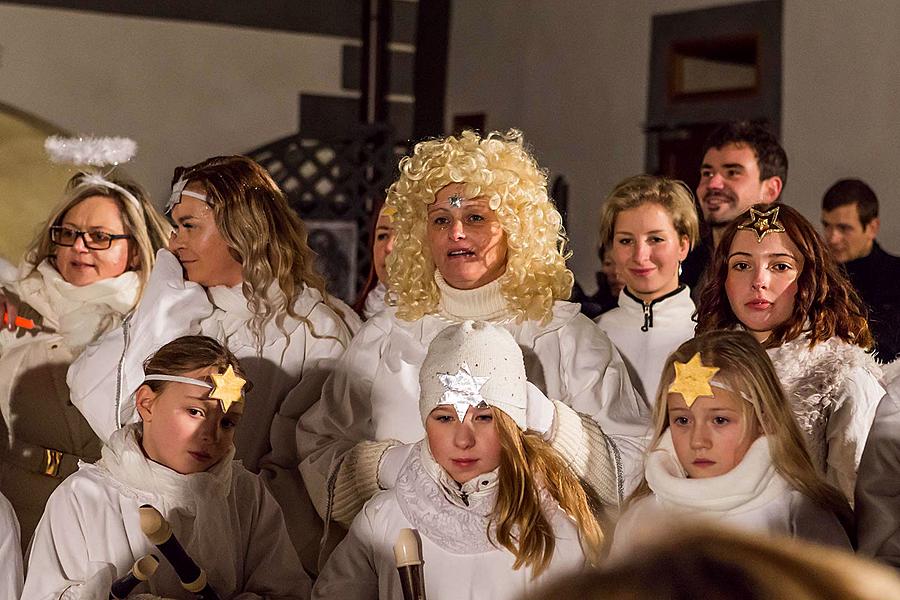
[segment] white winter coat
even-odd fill
[[[637,500],[627,509],[617,524],[611,554],[620,556],[630,550],[636,542],[650,540],[659,530],[660,525],[676,521],[680,524],[687,519],[704,519],[754,532],[790,536],[851,549],[850,542],[838,518],[828,510],[819,506],[790,485],[776,470],[772,462],[767,438],[763,435],[753,443],[740,463],[727,473],[715,477],[695,479],[688,478],[675,453],[670,433],[667,429],[656,448],[649,453],[645,468],[645,476],[652,493]]]
[[[258,598],[309,598],[310,581],[302,569],[286,531],[280,509],[259,478],[232,460],[233,452],[207,471],[184,476],[146,458],[139,445],[140,425],[136,423],[114,433],[103,451],[103,458],[94,465],[83,464],[78,472],[66,480],[51,497],[32,543],[23,600],[55,600],[66,589],[84,584],[105,571],[111,571],[114,578],[125,574],[137,559],[149,553],[161,554],[140,530],[139,507],[147,503],[158,509],[171,524],[173,532],[190,557],[207,572],[209,583],[221,598],[248,600]],[[170,598],[193,598],[192,594],[184,590],[170,564],[163,558],[149,585],[136,589]]]
[[[655,404],[656,396],[663,367],[670,353],[677,349],[679,345],[693,337],[696,323],[691,319],[696,309],[687,286],[682,286],[672,293],[646,304],[634,296],[625,287],[619,294],[618,307],[603,314],[596,320],[622,355],[636,389],[651,405]]]
[[[544,507],[556,536],[554,555],[548,569],[537,578],[532,580],[531,569],[524,567],[513,571],[514,556],[504,548],[493,545],[487,534],[488,518],[493,510],[497,491],[497,474],[493,472],[481,475],[459,488],[435,462],[424,441],[413,447],[393,490],[375,495],[356,517],[346,538],[335,550],[316,582],[312,597],[323,599],[360,600],[403,600],[393,549],[401,528],[415,528],[421,537],[425,587],[428,600],[511,600],[522,597],[523,593],[558,578],[574,574],[585,568],[586,562],[575,523],[551,500]]]
[[[840,490],[852,503],[857,471],[878,404],[885,392],[878,379],[880,371],[873,358],[858,346],[848,344],[836,337],[818,344],[811,349],[805,335],[768,351],[785,392],[792,403],[792,409],[801,430],[805,435],[809,451],[814,463],[826,481]]]
[[[359,442],[395,440],[412,443],[423,438],[424,431],[418,407],[419,388],[418,375],[429,344],[451,321],[440,315],[428,315],[414,322],[397,319],[395,308],[388,308],[367,321],[357,334],[324,387],[321,400],[300,418],[297,439],[301,457],[300,470],[319,513],[325,515],[327,502],[327,479],[338,459]],[[550,324],[542,325],[538,321],[506,322],[502,325],[513,335],[523,351],[528,379],[553,400],[559,400],[596,421],[606,435],[616,440],[627,464],[639,464],[649,424],[650,408],[634,391],[621,358],[601,329],[580,313],[578,304],[556,301]]]
[[[21,278],[5,288],[19,303],[19,314],[35,321],[38,326],[34,331],[0,329],[0,460],[0,490],[14,506],[21,525],[23,542],[27,544],[50,495],[63,478],[75,470],[79,459],[94,461],[100,457],[101,443],[77,408],[71,404],[65,378],[68,367],[86,345],[120,324],[124,316],[133,309],[140,291],[140,275],[133,271],[84,286],[70,285],[47,260],[35,267],[25,263],[20,272]],[[63,453],[56,476],[43,474],[45,448]]]
[[[245,412],[235,438],[236,456],[252,471],[261,473],[282,507],[298,552],[314,555],[318,544],[319,522],[297,471],[295,432],[297,418],[318,399],[325,379],[360,323],[353,310],[334,299],[330,300],[342,309],[343,318],[325,304],[317,291],[305,288],[295,301],[294,310],[307,321],[285,316],[282,329],[273,320],[265,325],[261,353],[250,327],[251,313],[239,286],[206,289],[183,279],[181,266],[172,253],[162,249],[141,303],[127,323],[92,346],[72,365],[68,375],[73,400],[103,440],[120,426],[138,420],[132,395],[143,380],[142,362],[164,344],[184,335],[205,334],[224,342],[239,360],[254,388],[247,395]]]

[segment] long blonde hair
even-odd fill
[[[552,447],[536,435],[522,432],[513,420],[501,410],[493,408],[492,412],[502,451],[498,479],[498,494],[491,522],[494,527],[495,540],[516,557],[514,570],[527,565],[535,578],[549,566],[555,550],[555,533],[541,506],[541,495],[544,491],[576,522],[585,554],[594,565],[599,564],[604,534],[592,511],[588,497],[577,477],[564,460]]]
[[[848,504],[841,493],[826,483],[818,476],[792,412],[790,403],[781,386],[770,359],[760,344],[748,332],[719,330],[702,334],[684,343],[669,356],[662,373],[654,414],[654,436],[647,452],[656,449],[663,434],[669,426],[667,403],[668,390],[675,377],[674,362],[686,363],[699,351],[703,365],[720,368],[715,378],[721,379],[745,401],[743,405],[745,420],[756,419],[766,437],[774,467],[791,486],[822,507],[833,512],[850,532],[851,514]],[[628,501],[629,503],[652,492],[644,478]]]
[[[283,193],[265,169],[249,158],[235,155],[214,157],[192,166],[176,168],[172,184],[180,179],[201,184],[206,191],[206,202],[212,209],[216,226],[236,259],[242,266],[242,292],[253,315],[251,328],[258,344],[262,345],[264,325],[273,318],[283,332],[285,315],[305,323],[317,338],[313,323],[295,311],[294,302],[305,286],[318,290],[325,303],[343,319],[343,314],[326,292],[324,278],[315,270],[313,253],[307,242],[307,231],[303,222],[289,207]],[[273,283],[278,284],[274,298],[269,291]]]
[[[167,246],[171,227],[164,217],[155,209],[146,191],[138,184],[119,176],[105,175],[90,171],[79,171],[68,180],[63,197],[53,210],[45,224],[32,241],[25,255],[26,262],[34,268],[45,259],[54,260],[56,247],[50,239],[50,228],[61,224],[67,212],[88,197],[97,196],[110,198],[117,204],[126,234],[133,236],[129,241],[129,269],[139,273],[141,289],[147,283],[155,261],[156,251]],[[138,207],[117,187],[127,190],[138,202]]]
[[[569,298],[574,281],[573,274],[566,268],[567,242],[560,215],[547,194],[547,177],[523,144],[521,132],[511,130],[506,133],[492,132],[483,138],[473,131],[465,131],[458,137],[453,136],[421,142],[415,146],[413,153],[400,161],[400,178],[388,189],[386,205],[396,210],[393,219],[396,230],[394,249],[388,260],[389,301],[397,305],[397,317],[411,322],[437,310],[441,295],[433,277],[435,265],[430,252],[426,228],[428,206],[434,202],[436,193],[450,183],[464,183],[466,197],[486,197],[490,208],[494,210],[507,239],[508,255],[506,270],[500,277],[501,292],[518,320],[550,321],[554,300]]]

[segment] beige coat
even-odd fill
[[[52,266],[44,263],[5,291],[20,302],[20,314],[35,321],[39,328],[31,330],[0,331],[0,491],[11,501],[20,522],[22,545],[26,546],[43,512],[47,499],[64,478],[76,470],[79,458],[92,463],[100,457],[101,444],[79,411],[70,401],[66,378],[67,367],[78,355],[85,344],[121,322],[122,315],[132,307],[138,294],[139,280],[135,273],[128,273],[113,279],[78,288],[65,283]]]

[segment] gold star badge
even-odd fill
[[[381,210],[380,214],[388,218],[389,222],[393,222],[394,218],[398,211],[396,207],[386,205]]]
[[[709,382],[720,369],[716,367],[707,367],[702,364],[699,351],[686,363],[675,361],[674,365],[676,372],[675,380],[669,387],[669,392],[681,394],[687,406],[691,407],[698,396],[714,396]]]
[[[233,367],[229,365],[224,374],[211,374],[214,385],[214,389],[210,392],[209,397],[219,400],[224,413],[228,411],[233,403],[242,402],[242,390],[247,381],[235,373]]]
[[[749,210],[750,216],[750,220],[738,226],[738,229],[752,231],[756,233],[758,243],[761,243],[766,234],[770,233],[783,233],[786,231],[777,220],[779,211],[779,207],[774,207],[767,211],[759,211],[751,207]]]

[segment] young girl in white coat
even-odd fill
[[[111,582],[126,573],[141,556],[159,553],[141,529],[139,507],[150,503],[168,520],[177,539],[197,565],[207,572],[208,582],[220,598],[308,598],[310,581],[302,569],[287,533],[280,508],[259,478],[233,460],[235,429],[244,410],[244,373],[235,356],[212,338],[188,335],[165,345],[144,364],[144,381],[135,395],[141,422],[117,430],[110,438],[98,463],[84,464],[53,493],[33,538],[23,598],[30,600],[66,598],[108,598]],[[194,598],[181,585],[171,565],[162,558],[156,573],[134,593],[149,592],[151,597]]]
[[[663,518],[677,516],[718,519],[722,523],[758,532],[788,535],[845,547],[851,546],[843,525],[850,522],[849,507],[838,490],[826,484],[817,474],[769,357],[749,333],[737,331],[715,331],[685,342],[670,356],[663,371],[655,414],[655,435],[645,462],[645,477],[630,499],[616,529],[612,552],[619,554],[638,536],[653,534]]]
[[[403,528],[416,528],[421,539],[425,591],[429,600],[516,599],[533,586],[581,570],[589,562],[596,562],[603,535],[576,475],[542,437],[524,431],[527,411],[549,401],[527,383],[522,353],[511,334],[501,327],[468,321],[447,327],[431,343],[420,372],[420,411],[427,437],[413,447],[393,489],[375,495],[354,520],[349,533],[326,564],[314,588],[313,598],[403,600],[392,548]]]

